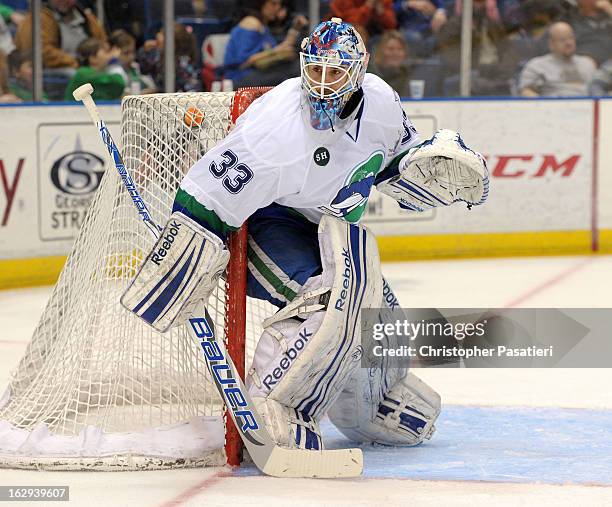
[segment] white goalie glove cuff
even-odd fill
[[[172,326],[182,324],[189,318],[194,307],[202,299],[207,300],[229,260],[229,253],[225,248],[221,239],[194,221],[179,212],[173,212],[163,231],[134,279],[121,298],[121,304],[146,322],[158,331],[165,332]]]
[[[455,202],[466,202],[469,207],[484,203],[488,197],[489,177],[486,163],[481,154],[472,150],[465,145],[459,134],[451,130],[444,129],[436,132],[431,139],[409,150],[399,163],[399,175],[378,184],[376,189],[396,199],[402,208],[417,211],[422,211],[436,207],[449,205]]]

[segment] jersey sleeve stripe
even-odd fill
[[[173,211],[179,211],[181,212],[215,234],[222,239],[226,240],[229,233],[237,230],[239,228],[230,225],[223,221],[215,212],[208,209],[203,205],[197,201],[195,197],[180,188],[179,187],[173,206]]]

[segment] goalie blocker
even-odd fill
[[[220,238],[179,212],[173,212],[157,241],[134,279],[121,298],[121,304],[161,333],[167,331],[170,327],[184,323],[190,316],[196,304],[201,300],[206,301],[215,287],[229,260],[229,254]]]

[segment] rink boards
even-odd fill
[[[596,142],[604,138],[605,131],[612,136],[612,101],[582,100],[516,100],[414,101],[404,103],[405,109],[425,139],[438,128],[451,128],[461,133],[467,145],[481,151],[486,156],[491,178],[489,198],[485,205],[468,210],[460,204],[419,214],[402,211],[389,199],[378,196],[370,200],[368,223],[380,238],[382,258],[388,260],[441,257],[560,254],[586,253],[596,249],[610,249],[612,241],[601,232],[612,227],[612,184],[604,168],[612,166],[612,157]]]
[[[486,205],[469,210],[460,205],[419,214],[400,211],[394,201],[372,191],[365,222],[378,236],[382,260],[403,260],[448,257],[565,254],[612,251],[612,156],[605,148],[605,139],[612,139],[612,100],[575,99],[571,100],[477,100],[405,101],[403,106],[424,139],[440,127],[459,130],[468,145],[482,151],[487,158],[491,177],[491,191]],[[60,270],[108,162],[95,131],[88,120],[84,109],[76,105],[8,106],[1,108],[0,147],[0,288],[53,282]],[[119,141],[120,106],[107,104],[101,108],[112,133]]]

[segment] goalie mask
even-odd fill
[[[331,20],[319,24],[309,36],[302,41],[300,57],[302,88],[309,106],[311,125],[318,130],[326,130],[333,127],[341,117],[341,113],[351,97],[361,87],[365,74],[369,56],[361,37],[352,25],[336,17]]]

